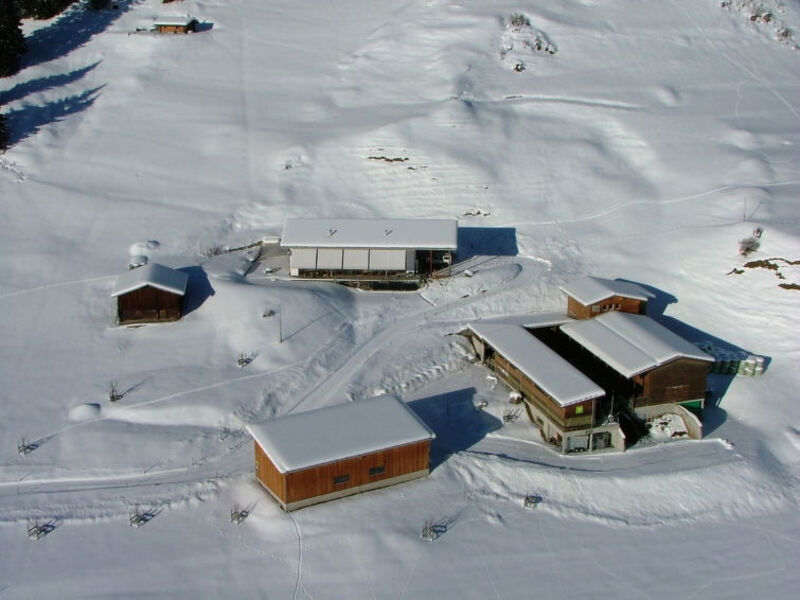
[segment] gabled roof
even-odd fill
[[[298,247],[377,248],[429,249],[436,250],[455,250],[457,246],[457,237],[458,223],[456,219],[338,219],[316,218],[287,218],[280,243],[284,247]]]
[[[149,286],[181,296],[185,295],[188,279],[188,275],[184,272],[166,267],[157,263],[152,263],[130,270],[119,276],[111,296],[116,297],[144,287]]]
[[[515,366],[562,407],[567,406],[603,396],[604,390],[549,348],[521,326],[513,325],[479,322],[468,325],[469,329],[492,347]]]
[[[383,396],[375,399],[352,402],[282,417],[262,424],[247,426],[247,430],[280,472],[286,473],[374,452],[380,450],[409,444],[434,438],[435,434],[400,400],[392,396]]]
[[[645,301],[652,299],[654,295],[637,284],[625,281],[588,276],[570,282],[561,288],[567,295],[573,297],[584,305],[594,304],[613,296],[620,296]]]
[[[593,319],[570,322],[560,327],[562,331],[607,364],[627,378],[632,377],[679,358],[690,358],[704,361],[713,362],[714,358],[700,350],[695,346],[646,316],[613,311],[603,314]]]

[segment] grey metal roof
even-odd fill
[[[652,299],[654,295],[637,284],[625,281],[588,276],[570,282],[560,288],[567,294],[585,305],[593,304],[613,296],[620,296],[645,301]]]
[[[514,365],[561,406],[567,406],[603,396],[604,390],[549,348],[521,326],[514,325],[479,322],[468,325],[470,329]]]
[[[681,357],[713,362],[713,358],[676,334],[667,329],[647,316],[614,311],[603,314],[593,319],[576,321],[562,325],[561,330],[566,334],[624,376],[629,378]]]
[[[281,239],[281,245],[285,247],[302,247],[369,248],[387,248],[453,250],[457,249],[457,237],[458,223],[457,219],[369,219],[287,218]]]
[[[149,264],[130,270],[119,276],[111,296],[116,297],[143,287],[149,286],[182,296],[185,294],[189,276],[184,272],[167,267],[157,263],[149,263]]]
[[[400,400],[392,396],[383,396],[375,399],[352,402],[282,417],[262,424],[246,426],[248,431],[281,473],[285,473],[366,454],[380,450],[435,438],[435,434]]]

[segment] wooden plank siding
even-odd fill
[[[492,359],[495,371],[506,383],[529,399],[534,405],[551,419],[554,424],[566,431],[585,429],[593,426],[593,414],[594,400],[588,400],[565,407],[561,406],[504,357],[495,351]]]
[[[254,442],[255,452],[255,471],[257,479],[275,495],[279,499],[285,503],[287,494],[285,476],[276,468],[274,464],[264,452],[258,443]]]
[[[704,398],[706,390],[706,379],[711,367],[711,363],[689,358],[679,358],[634,378],[642,387],[642,392],[640,397],[634,399],[634,407],[677,403]]]
[[[596,303],[588,305],[581,304],[578,300],[568,295],[567,308],[567,314],[576,319],[589,319],[609,311],[613,310],[635,314],[645,314],[646,310],[646,301],[619,296],[613,296]]]
[[[407,474],[429,469],[430,451],[430,439],[415,443],[391,448],[279,475],[285,479],[286,493],[283,501],[287,504],[344,490]],[[370,468],[384,467],[383,473],[370,475]],[[334,478],[348,476],[347,480],[340,483],[334,483]]]
[[[120,323],[163,321],[173,321],[181,318],[183,297],[179,295],[150,286],[145,286],[117,297],[118,317]]]

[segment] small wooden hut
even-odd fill
[[[158,18],[153,25],[153,31],[164,34],[185,34],[196,31],[199,24],[196,18],[188,16],[171,16]]]
[[[588,276],[569,283],[561,288],[567,296],[567,314],[576,319],[589,319],[610,311],[617,311],[638,314],[645,314],[647,301],[653,298],[653,294],[636,284],[631,282]]]
[[[120,324],[174,321],[181,319],[183,309],[183,301],[186,291],[189,277],[186,273],[155,263],[151,263],[131,270],[119,277],[111,296],[117,299],[117,317]]]
[[[402,401],[389,395],[379,398],[349,403],[287,416],[247,428],[254,440],[257,479],[287,512],[333,499],[387,486],[429,475],[430,442],[436,436]]]

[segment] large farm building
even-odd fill
[[[350,219],[290,218],[286,220],[280,244],[290,252],[290,275],[295,277],[320,278],[342,281],[382,281],[413,280],[423,278],[451,264],[457,245],[457,219]]]

